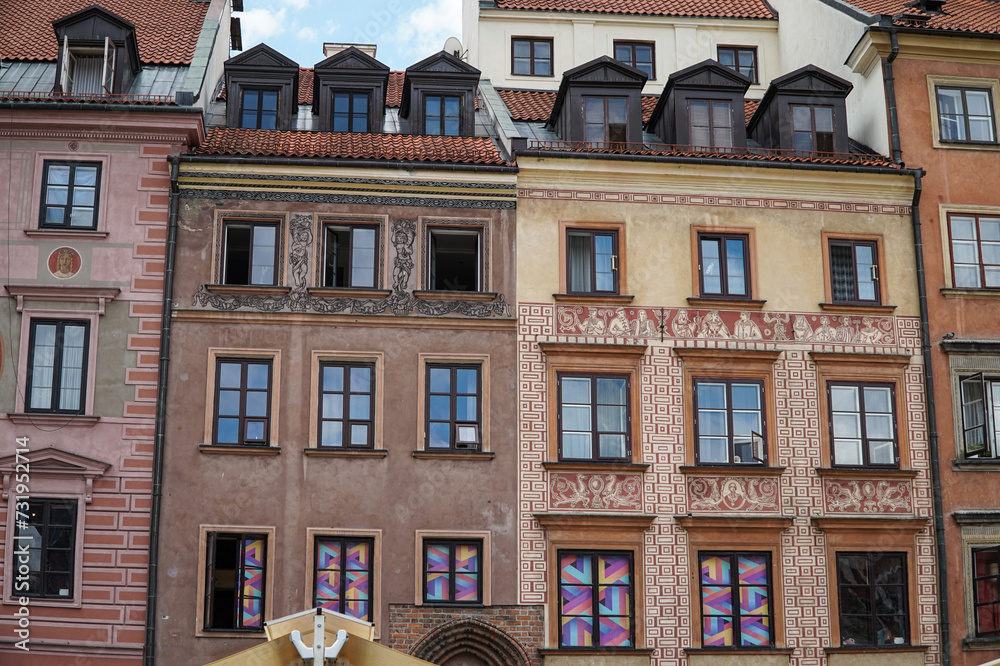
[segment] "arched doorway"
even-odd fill
[[[433,630],[414,646],[411,653],[415,657],[443,666],[528,666],[529,662],[526,652],[513,638],[499,628],[478,619],[461,619],[442,625]]]

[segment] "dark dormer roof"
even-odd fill
[[[443,50],[407,68],[405,72],[400,109],[400,115],[403,119],[408,117],[410,112],[412,87],[414,83],[433,83],[441,87],[452,86],[457,88],[474,87],[478,84],[481,74],[479,70],[451,54]]]
[[[648,131],[655,126],[664,112],[669,96],[675,88],[682,88],[686,90],[724,91],[736,93],[742,96],[752,83],[751,79],[728,67],[724,66],[712,59],[708,59],[673,73],[669,77],[656,105],[646,124]]]
[[[227,108],[226,107],[227,124],[234,127],[239,125],[241,97],[241,90],[245,88],[279,89],[277,129],[291,129],[298,108],[299,98],[300,69],[298,64],[265,44],[260,44],[226,61],[224,65]]]
[[[609,91],[620,90],[635,90],[640,92],[648,78],[645,73],[608,56],[601,56],[595,59],[564,72],[546,125],[552,128],[556,125],[561,114],[570,88],[575,85],[590,87],[599,87]]]
[[[293,73],[297,75],[299,68],[298,64],[267,45],[261,43],[226,61],[225,66],[227,70],[234,69],[252,71],[256,69],[265,69],[269,71],[285,73]]]
[[[853,88],[853,84],[844,79],[813,65],[807,65],[782,76],[776,79],[772,80],[754,115],[748,123],[748,133],[751,133],[776,95],[816,98],[820,97],[844,100]]]
[[[119,46],[123,44],[128,54],[126,59],[134,75],[141,71],[135,24],[97,5],[92,5],[51,22],[56,35],[57,42],[60,46],[66,38],[72,43],[90,46],[103,45],[106,37]]]
[[[315,65],[312,71],[313,80],[312,85],[313,89],[321,89],[326,85],[334,85],[349,88],[355,87],[369,89],[380,88],[381,106],[385,105],[390,70],[387,66],[354,46],[350,46]],[[314,113],[318,112],[319,96],[312,95],[312,104]]]

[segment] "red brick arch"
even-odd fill
[[[441,625],[423,637],[411,650],[412,656],[437,664],[443,664],[453,657],[464,653],[477,657],[490,666],[528,666],[531,662],[523,647],[506,632],[482,620],[471,618],[464,618]]]

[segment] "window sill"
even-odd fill
[[[792,655],[795,648],[765,647],[750,648],[738,647],[724,647],[720,648],[683,648],[684,654],[699,654],[706,655],[710,654],[755,655]]]
[[[687,301],[691,306],[714,309],[721,308],[751,310],[762,310],[767,300],[749,299],[717,298],[697,297],[687,297]]]
[[[604,294],[575,294],[557,293],[552,295],[554,300],[560,303],[584,305],[601,305],[605,304],[618,305],[624,305],[629,304],[634,300],[634,295]]]
[[[856,653],[906,652],[926,652],[930,647],[922,645],[883,645],[881,646],[855,646],[823,647],[825,653],[841,653],[845,654]]]
[[[222,445],[210,444],[200,444],[198,447],[201,453],[221,455],[250,455],[273,456],[280,454],[281,450],[280,447],[262,446]]]
[[[494,301],[499,294],[495,292],[461,291],[427,290],[414,290],[413,295],[416,299],[427,300],[448,300],[471,301]]]
[[[651,465],[640,463],[616,462],[569,462],[556,461],[542,463],[543,468],[549,471],[562,472],[632,472],[639,473],[646,472]]]
[[[24,229],[24,234],[31,238],[45,238],[63,240],[69,240],[90,239],[99,240],[109,237],[109,232],[105,231],[90,230],[54,229]]]
[[[978,150],[994,151],[1000,150],[1000,144],[993,142],[952,141],[947,141],[936,139],[934,141],[934,148],[943,149]]]
[[[64,608],[82,608],[82,601],[78,594],[77,598],[60,598],[28,597],[30,606],[35,607]],[[20,605],[20,601],[18,597],[6,597],[2,599],[2,605]]]
[[[817,475],[823,478],[831,477],[878,478],[910,479],[918,477],[919,472],[916,470],[901,469],[895,468],[891,469],[875,468],[847,467],[836,467],[834,468],[815,468]]]
[[[975,288],[963,288],[943,287],[939,290],[943,297],[951,298],[995,299],[1000,298],[1000,289]]]
[[[328,447],[310,447],[303,450],[304,455],[308,457],[353,458],[363,458],[370,459],[375,458],[379,459],[387,457],[389,451],[385,449],[344,449]]]
[[[206,292],[220,294],[254,294],[280,296],[290,293],[291,288],[282,286],[248,285],[205,284],[204,287]]]
[[[968,637],[962,640],[962,645],[963,651],[992,650],[1000,648],[1000,636],[991,636],[987,637]]]
[[[987,472],[1000,470],[1000,458],[962,458],[952,460],[952,469],[956,471],[983,471]]]
[[[893,305],[863,304],[837,303],[824,302],[818,304],[821,310],[834,313],[861,314],[869,314],[884,315],[893,313],[897,306]]]
[[[731,476],[757,476],[774,477],[781,476],[784,472],[786,468],[782,467],[769,467],[761,465],[701,465],[697,466],[682,466],[678,469],[686,476],[708,476],[720,474]]]
[[[27,413],[8,413],[7,415],[11,422],[17,425],[42,425],[52,427],[89,427],[95,425],[101,420],[100,416],[91,415],[71,414]]]
[[[427,460],[435,459],[456,460],[484,462],[493,460],[495,457],[495,452],[489,451],[475,451],[463,452],[448,450],[437,451],[423,450],[415,450],[411,453],[413,458]]]
[[[213,630],[203,629],[196,632],[196,637],[205,638],[229,638],[227,639],[238,638],[242,639],[253,638],[267,640],[267,636],[265,630],[255,631],[241,631]]]
[[[377,299],[388,298],[392,292],[391,290],[360,288],[341,288],[319,287],[312,287],[307,289],[309,295],[322,298],[362,298]]]
[[[582,656],[612,656],[616,654],[621,654],[633,656],[652,656],[655,649],[647,648],[611,647],[589,648],[562,647],[560,648],[538,648],[538,654],[544,657],[547,656],[573,655]]]

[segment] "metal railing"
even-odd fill
[[[74,102],[116,104],[176,104],[173,95],[137,95],[115,94],[76,93],[54,92],[26,91],[0,91],[0,100]]]

